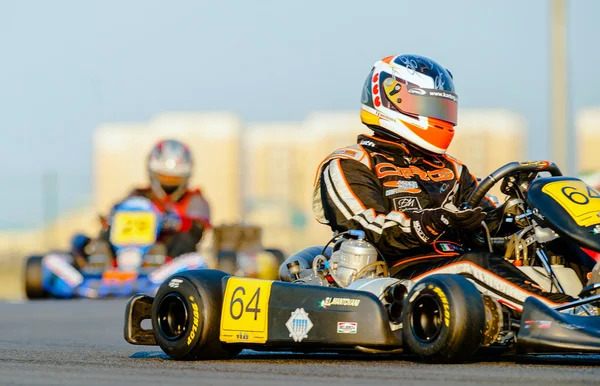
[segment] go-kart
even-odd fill
[[[207,268],[203,257],[194,252],[173,258],[167,257],[165,245],[157,240],[163,228],[164,214],[149,200],[142,197],[131,197],[114,206],[111,216],[101,218],[108,231],[108,240],[94,239],[87,247],[90,253],[84,266],[77,265],[72,254],[67,252],[55,252],[40,256],[32,256],[27,259],[25,269],[25,294],[30,299],[52,297],[65,298],[80,297],[89,298],[130,296],[137,292],[154,293],[160,284],[169,276],[177,272],[193,269]]]
[[[520,311],[510,308],[463,276],[452,274],[434,274],[415,282],[392,277],[384,257],[365,239],[362,231],[353,230],[337,235],[332,247],[310,247],[292,256],[281,266],[280,276],[283,282],[234,277],[217,270],[188,271],[170,276],[159,288],[155,296],[138,294],[130,298],[125,313],[124,338],[133,345],[158,345],[169,357],[184,360],[232,358],[245,348],[270,351],[331,352],[350,350],[371,353],[413,353],[430,362],[459,362],[467,360],[483,347],[497,347],[506,354],[581,353],[600,353],[600,317],[597,310],[600,295],[595,294],[600,287],[593,274],[589,286],[564,262],[570,257],[549,253],[556,242],[600,252],[600,193],[577,179],[562,176],[555,164],[544,161],[509,163],[485,178],[472,193],[465,206],[476,207],[495,184],[502,182],[501,191],[508,196],[502,215],[504,233],[491,235],[485,223],[483,232],[463,234],[464,248],[504,251],[504,256],[546,291],[570,293],[579,296],[576,301],[552,308],[534,297],[527,298]],[[140,323],[149,318],[153,327],[144,330]],[[550,172],[550,177],[541,176],[540,172]]]
[[[53,297],[63,298],[82,297],[88,298],[109,297],[126,297],[138,292],[155,293],[159,285],[169,276],[177,272],[214,266],[227,272],[241,276],[268,279],[276,279],[278,267],[285,257],[280,249],[263,249],[260,239],[260,228],[254,226],[222,225],[213,228],[213,252],[189,253],[173,258],[167,255],[167,249],[160,237],[164,227],[164,214],[148,199],[141,197],[130,197],[114,206],[111,216],[101,217],[103,227],[108,233],[108,239],[98,238],[89,241],[85,248],[88,256],[84,264],[77,264],[76,257],[69,252],[54,252],[41,256],[32,256],[27,259],[25,270],[25,294],[30,299]]]

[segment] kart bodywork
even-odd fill
[[[223,272],[211,270],[191,271],[171,276],[161,286],[154,297],[142,294],[132,297],[126,307],[124,337],[131,344],[158,345],[170,356],[177,359],[210,359],[232,357],[242,349],[299,351],[304,352],[354,350],[371,353],[413,353],[428,361],[441,362],[458,362],[470,359],[481,347],[502,347],[506,353],[540,354],[553,353],[600,353],[600,317],[598,311],[600,281],[594,279],[600,270],[600,265],[595,266],[588,284],[563,263],[570,257],[546,254],[558,243],[600,252],[600,193],[578,179],[562,177],[556,165],[546,161],[509,163],[490,175],[474,190],[465,206],[477,206],[494,184],[502,180],[502,191],[509,196],[504,205],[502,230],[507,230],[505,235],[491,235],[484,223],[485,232],[464,236],[468,248],[478,248],[504,254],[505,259],[521,269],[538,285],[546,290],[576,295],[578,300],[552,308],[534,297],[528,297],[520,309],[505,306],[491,293],[481,292],[472,282],[457,274],[438,274],[426,276],[416,282],[390,276],[385,261],[380,261],[361,231],[351,230],[338,235],[331,253],[326,246],[302,251],[286,260],[279,271],[282,282],[233,277]],[[141,321],[151,319],[152,329],[142,329]],[[551,177],[538,176],[542,172],[549,172]]]
[[[402,282],[392,279],[364,279],[356,284],[357,289],[344,289],[233,277],[218,271],[206,270],[189,272],[174,276],[163,285],[168,288],[157,298],[140,294],[131,298],[126,307],[124,336],[129,343],[139,345],[159,345],[169,355],[177,359],[199,359],[226,358],[245,348],[262,351],[330,352],[353,351],[372,353],[413,353],[406,343],[408,336],[421,338],[425,343],[429,337],[421,330],[426,324],[414,323],[414,317],[404,315],[396,321],[390,321],[390,308],[386,298],[393,301],[394,292],[403,299],[401,314],[417,299],[420,291],[429,290],[440,295],[441,312],[438,316],[442,325],[454,330],[470,323],[468,318],[473,317],[447,299],[451,295],[435,285],[436,280],[445,281],[457,275],[433,275],[421,290],[416,283],[410,292],[404,291]],[[507,353],[537,354],[560,353],[600,353],[600,317],[569,315],[550,308],[535,298],[529,298],[524,305],[518,334],[503,342]],[[420,352],[424,359],[439,362],[466,361],[480,345],[476,334],[468,328],[464,337],[468,344],[455,347],[459,351],[443,354]],[[505,320],[489,316],[479,327],[483,327],[483,341]],[[194,294],[177,290],[188,282],[202,286],[220,284],[212,291],[200,290]],[[141,324],[144,319],[152,320],[152,329],[142,329]],[[202,351],[203,346],[212,347],[217,345],[219,350]],[[220,281],[209,280],[208,276],[221,277]],[[457,344],[447,342],[449,347]],[[468,309],[473,304],[464,304]]]
[[[108,234],[108,240],[100,238],[91,241],[85,248],[89,251],[87,260],[83,266],[78,265],[70,252],[54,252],[41,256],[32,256],[27,259],[24,279],[26,296],[31,299],[50,297],[61,298],[87,298],[126,297],[139,292],[154,294],[162,282],[171,275],[188,270],[217,267],[229,273],[249,277],[272,279],[276,277],[279,264],[284,260],[283,253],[276,249],[264,249],[260,241],[260,228],[251,226],[228,225],[212,228],[212,251],[193,252],[174,257],[167,256],[167,249],[159,237],[163,230],[164,214],[149,200],[142,197],[131,197],[116,205],[109,217],[103,218]]]

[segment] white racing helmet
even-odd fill
[[[457,123],[457,110],[458,98],[456,94],[451,73],[439,64],[428,58],[415,55],[398,55],[385,58],[375,63],[363,87],[361,121],[375,131],[410,143],[429,152],[440,154],[444,154],[451,142],[454,135],[454,127]]]
[[[173,139],[169,139],[157,143],[152,149],[148,158],[148,170],[151,182],[152,189],[157,196],[163,198],[168,197],[175,201],[182,197],[187,189],[189,180],[192,174],[193,162],[189,148],[181,142]]]

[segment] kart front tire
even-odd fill
[[[226,347],[219,339],[222,299],[222,279],[228,275],[220,270],[205,270],[187,271],[173,275],[162,284],[158,290],[152,305],[152,321],[156,342],[167,355],[178,360],[195,360],[228,359],[240,353],[241,349],[233,347]]]
[[[403,339],[409,351],[419,356],[426,362],[443,363],[456,363],[465,361],[472,357],[483,341],[485,326],[485,312],[484,303],[481,295],[472,283],[460,275],[450,274],[436,274],[423,279],[416,284],[406,298],[403,316]]]
[[[48,297],[48,293],[43,289],[42,268],[42,256],[29,256],[26,261],[24,274],[25,288],[25,294],[28,299],[43,299]]]

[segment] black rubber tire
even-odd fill
[[[482,343],[485,325],[485,311],[482,297],[474,285],[462,276],[451,274],[437,274],[425,278],[418,282],[406,297],[403,316],[403,340],[408,351],[418,355],[426,362],[445,363],[456,363],[465,361],[472,357]]]
[[[187,271],[171,276],[159,287],[152,306],[152,320],[155,338],[157,343],[167,355],[178,360],[194,360],[229,359],[240,353],[240,348],[230,346],[226,347],[219,339],[222,302],[223,293],[222,288],[222,279],[228,275],[221,270],[203,270]],[[175,329],[171,324],[176,324]]]
[[[42,267],[41,263],[42,259],[42,256],[29,256],[26,261],[24,274],[25,290],[25,294],[28,299],[43,299],[48,297],[48,293],[43,289],[42,282]]]

